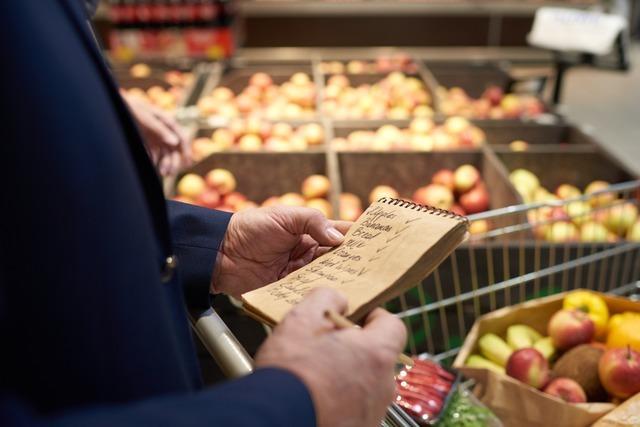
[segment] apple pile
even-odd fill
[[[293,74],[289,80],[280,85],[274,84],[272,77],[265,73],[259,72],[251,75],[248,86],[237,94],[227,87],[221,86],[217,87],[209,94],[203,97],[198,101],[197,106],[202,116],[207,117],[214,116],[229,119],[244,116],[256,115],[271,120],[296,119],[307,119],[315,117],[316,93],[315,84],[308,74],[301,72]]]
[[[352,132],[345,138],[334,138],[331,145],[337,150],[373,150],[378,151],[401,150],[433,151],[438,150],[446,150],[464,148],[476,148],[484,144],[486,140],[484,132],[466,119],[461,117],[450,117],[442,124],[438,125],[430,118],[414,118],[407,129],[401,129],[391,124],[383,125],[375,131],[356,130]]]
[[[366,74],[385,74],[394,71],[399,71],[411,74],[417,73],[418,69],[417,65],[408,55],[400,53],[393,55],[381,55],[374,61],[352,60],[345,63],[340,61],[322,61],[319,66],[322,74],[353,74],[357,75]]]
[[[638,209],[634,201],[619,199],[614,192],[606,192],[592,196],[588,200],[571,202],[557,206],[547,206],[532,210],[527,213],[529,222],[533,227],[534,235],[538,238],[557,243],[574,242],[614,242],[624,238],[633,241],[640,241],[640,223]],[[539,202],[558,202],[605,190],[610,186],[608,182],[597,180],[592,182],[584,188],[584,192],[570,184],[560,184],[553,194],[541,185],[537,176],[527,169],[517,169],[510,173],[510,179],[516,189],[526,203]]]
[[[436,89],[436,96],[438,97],[440,110],[447,116],[457,115],[472,119],[503,119],[534,118],[546,112],[544,105],[536,96],[524,94],[505,94],[503,90],[497,86],[488,87],[478,99],[471,98],[461,87],[446,88],[441,86]]]
[[[579,290],[568,294],[563,301],[563,307],[548,320],[546,337],[526,324],[515,324],[508,327],[504,339],[493,333],[487,333],[480,338],[477,344],[480,354],[473,354],[466,361],[466,366],[487,369],[510,376],[528,385],[569,403],[602,402],[612,399],[622,400],[640,392],[640,352],[631,347],[637,345],[639,332],[633,332],[640,324],[640,313],[625,312],[609,318],[608,308],[604,299],[595,293]],[[608,336],[621,328],[627,339],[617,338],[613,342]]]
[[[318,123],[307,123],[296,127],[284,122],[273,123],[259,118],[250,117],[245,119],[239,118],[233,119],[228,126],[215,129],[209,137],[200,137],[193,140],[192,145],[192,156],[194,160],[198,161],[213,153],[228,150],[251,151],[259,151],[263,150],[280,152],[297,151],[304,151],[309,147],[323,144],[325,136],[324,128]]]
[[[210,171],[203,177],[193,173],[186,174],[178,182],[176,188],[176,195],[173,200],[228,212],[239,212],[260,206],[255,202],[250,200],[243,194],[236,191],[237,183],[234,175],[226,169],[217,168]],[[332,217],[331,203],[327,200],[330,188],[330,181],[326,176],[317,174],[308,176],[302,183],[300,193],[291,192],[280,196],[269,197],[261,203],[262,208],[278,205],[315,208],[320,211],[328,218]]]
[[[366,84],[353,87],[348,77],[343,74],[332,75],[328,80],[323,92],[322,110],[324,114],[340,120],[351,119],[409,119],[413,117],[432,117],[434,113],[430,106],[432,101],[431,96],[423,82],[415,77],[408,76],[401,72],[393,72],[372,85]]]
[[[141,98],[165,110],[171,111],[175,109],[184,92],[185,88],[193,82],[194,76],[192,72],[183,72],[176,70],[172,70],[164,73],[164,80],[170,87],[166,89],[160,86],[156,85],[150,87],[146,91],[138,87],[133,87],[123,90],[129,95]],[[143,63],[139,63],[133,65],[129,70],[131,77],[142,79],[150,77],[152,71],[148,64]]]
[[[411,200],[419,204],[426,205],[441,209],[449,210],[460,215],[474,214],[489,209],[489,195],[485,184],[477,168],[469,164],[465,164],[453,171],[449,169],[441,169],[432,176],[430,183],[417,189],[410,198],[401,196],[397,190],[388,185],[378,185],[369,193],[369,202],[371,203],[383,197],[394,198],[402,198],[406,200]]]

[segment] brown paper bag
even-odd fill
[[[517,323],[529,325],[546,336],[547,322],[554,313],[562,308],[562,303],[565,293],[533,300],[521,304],[503,308],[482,316],[475,322],[454,362],[453,366],[461,370],[464,375],[477,381],[476,392],[481,401],[496,413],[504,423],[505,427],[514,426],[535,426],[572,427],[589,426],[613,409],[616,405],[605,403],[568,404],[543,393],[510,377],[483,369],[470,368],[464,367],[464,363],[471,354],[478,353],[477,340],[486,333],[494,333],[504,337],[507,327]],[[598,294],[605,299],[611,314],[627,311],[640,311],[640,303],[603,294]]]
[[[636,427],[640,426],[640,393],[639,393],[624,402],[594,424],[593,427]]]

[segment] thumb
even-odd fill
[[[338,246],[344,239],[344,235],[328,220],[324,216],[320,211],[310,208],[277,208],[277,215],[280,217],[282,226],[290,233],[296,235],[301,235],[308,234],[322,246]]]

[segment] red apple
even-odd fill
[[[630,348],[609,349],[600,359],[598,368],[600,381],[607,392],[618,398],[625,399],[635,394],[640,392],[640,353]]]
[[[576,187],[572,185],[568,184],[561,184],[556,190],[555,194],[561,199],[567,199],[579,197],[581,194],[580,190]]]
[[[450,211],[458,215],[465,216],[466,214],[465,210],[459,205],[454,203],[450,209]]]
[[[441,169],[433,175],[432,179],[432,183],[441,185],[450,189],[448,190],[454,191],[455,187],[455,183],[454,174],[450,169]]]
[[[229,171],[225,169],[218,168],[212,170],[208,172],[205,178],[206,183],[210,188],[218,191],[221,195],[225,195],[235,190],[237,184],[234,175]]]
[[[331,204],[328,200],[321,198],[316,198],[307,200],[306,205],[307,207],[319,210],[325,217],[330,218],[332,217],[332,208]]]
[[[309,123],[303,127],[302,132],[306,140],[309,145],[318,145],[324,143],[324,130],[322,126],[316,123]]]
[[[272,136],[280,138],[287,139],[291,137],[293,133],[293,127],[287,123],[282,123],[277,123],[272,126],[271,132]]]
[[[489,209],[489,194],[484,185],[480,184],[477,185],[471,190],[461,195],[459,201],[461,206],[468,214],[472,214],[485,211]]]
[[[449,210],[452,206],[454,201],[453,193],[447,187],[437,184],[431,184],[420,188],[413,194],[413,200],[417,203],[432,206],[441,209]]]
[[[478,170],[472,165],[466,164],[458,167],[454,173],[454,183],[456,191],[460,193],[463,193],[473,188],[480,179],[480,174]]]
[[[560,310],[553,315],[548,324],[548,335],[550,336],[555,347],[560,350],[567,350],[580,344],[584,344],[589,342],[594,338],[595,332],[595,327],[594,323],[585,312],[578,310]]]
[[[543,390],[546,393],[561,399],[562,400],[569,403],[584,403],[588,400],[586,394],[582,387],[575,381],[569,378],[560,377],[552,380]]]
[[[369,198],[369,202],[372,203],[384,197],[389,198],[398,198],[399,196],[398,192],[392,187],[385,185],[379,185],[374,188],[370,193]]]
[[[325,197],[328,193],[330,189],[330,181],[326,176],[317,174],[308,177],[303,181],[301,190],[304,197],[308,199],[319,198]]]
[[[491,105],[495,106],[499,105],[504,95],[504,91],[500,87],[496,86],[490,86],[482,93],[482,98],[487,99],[491,104]]]
[[[238,146],[242,151],[259,151],[262,147],[262,141],[258,135],[252,134],[246,134],[239,139]]]
[[[272,196],[263,201],[262,205],[260,206],[265,207],[270,207],[275,206],[280,204],[280,198],[275,196]]]
[[[589,200],[589,202],[593,207],[600,206],[607,206],[611,205],[616,198],[616,192],[609,192],[605,191],[610,185],[609,183],[605,181],[598,180],[592,182],[585,188],[584,193],[587,194],[591,194],[600,191],[604,191],[604,192],[596,196],[592,196]]]
[[[211,138],[212,141],[217,144],[224,148],[230,148],[234,143],[235,137],[232,131],[226,128],[219,128],[214,131]]]
[[[539,351],[533,348],[523,348],[512,353],[507,362],[506,369],[507,375],[517,379],[535,388],[540,389],[546,385],[549,379],[549,369],[547,360]]]
[[[235,191],[225,195],[223,199],[223,205],[229,206],[233,208],[238,211],[241,205],[247,201],[247,197],[241,193]]]
[[[220,195],[216,190],[208,189],[201,194],[196,200],[196,203],[201,206],[211,209],[216,208],[220,203],[221,199]]]
[[[255,86],[262,89],[265,89],[274,83],[271,78],[267,73],[259,72],[252,75],[249,82],[250,86]]]

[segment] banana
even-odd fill
[[[513,350],[504,340],[495,334],[489,333],[482,336],[478,341],[478,345],[483,356],[495,363],[503,367],[505,366]]]
[[[505,368],[479,355],[470,355],[465,364],[466,366],[474,368],[484,368],[498,373],[505,374]]]
[[[554,355],[556,350],[552,342],[551,337],[545,337],[540,339],[535,342],[533,347],[537,350],[547,359],[551,359]]]
[[[536,330],[526,325],[520,324],[516,324],[511,326],[507,329],[506,338],[507,343],[514,349],[519,349],[532,347],[536,341],[540,340],[543,337]]]

